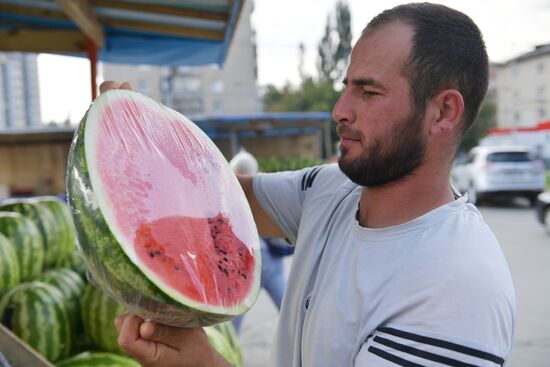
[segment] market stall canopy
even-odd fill
[[[130,64],[177,65],[194,66],[208,64],[223,64],[244,0],[160,0],[156,1],[140,0],[0,0],[0,51],[11,51],[60,54],[90,57],[90,44],[98,48],[97,57],[99,61]]]

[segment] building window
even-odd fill
[[[545,101],[545,87],[543,86],[537,88],[536,96],[538,101],[543,102]]]
[[[513,91],[512,98],[512,102],[515,104],[519,103],[520,96],[520,92],[518,90],[514,90],[516,91]]]
[[[520,123],[520,113],[516,111],[513,115],[514,125],[519,125]]]
[[[212,82],[211,87],[212,93],[218,94],[223,93],[224,89],[224,84],[223,80],[219,80],[219,79]]]
[[[214,100],[213,105],[213,111],[214,113],[218,113],[220,114],[224,112],[224,105],[223,100]]]
[[[546,114],[546,112],[544,108],[539,108],[538,113],[538,117],[541,119],[545,118]]]
[[[537,64],[537,71],[540,75],[541,74],[544,72],[544,66],[545,66],[543,62],[541,62]]]

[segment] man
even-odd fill
[[[385,11],[371,21],[354,47],[344,83],[346,87],[332,112],[342,146],[338,165],[327,165],[300,171],[240,178],[261,234],[288,237],[296,247],[271,358],[272,366],[502,366],[511,350],[515,313],[515,295],[509,271],[497,241],[476,208],[452,190],[449,181],[451,163],[460,139],[475,118],[487,88],[488,60],[481,34],[473,22],[464,14],[440,5],[424,3],[404,5]],[[120,345],[146,366],[224,365],[224,361],[209,347],[201,329],[179,329],[146,322],[133,314],[117,319]]]

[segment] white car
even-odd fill
[[[492,196],[525,196],[534,206],[538,194],[544,190],[545,184],[545,170],[543,162],[533,158],[527,148],[520,146],[479,146],[472,149],[466,158],[455,160],[451,172],[451,181],[459,191],[467,194],[470,203],[479,204]]]

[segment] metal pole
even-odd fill
[[[96,44],[90,39],[86,37],[86,48],[89,60],[90,60],[91,71],[91,75],[92,101],[96,99],[97,95],[97,60],[98,48]]]

